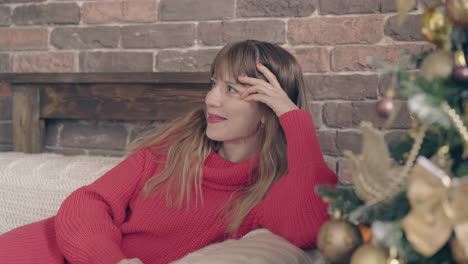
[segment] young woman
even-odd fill
[[[48,219],[18,228],[0,236],[0,263],[22,263],[168,263],[209,244],[231,238],[239,238],[255,229],[265,227],[300,247],[314,247],[318,229],[327,218],[326,205],[313,191],[317,184],[336,184],[336,176],[324,163],[310,113],[300,109],[306,106],[305,87],[301,69],[294,57],[277,45],[251,40],[226,45],[216,56],[211,68],[212,86],[206,97],[206,105],[135,141],[130,148],[133,154],[96,181],[73,192],[63,203],[57,215]]]

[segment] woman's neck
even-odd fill
[[[227,160],[237,163],[249,158],[250,158],[256,154],[258,150],[257,144],[247,144],[247,142],[224,142],[220,148],[217,153],[222,157]]]

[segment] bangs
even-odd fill
[[[235,43],[225,46],[216,56],[211,66],[211,76],[217,79],[238,81],[238,75],[244,74],[250,77],[265,79],[261,73],[256,69],[256,63],[259,59],[259,52],[257,47],[251,43],[247,42],[242,42],[238,43]]]

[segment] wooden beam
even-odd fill
[[[209,87],[209,82],[202,84],[133,84],[60,84],[38,85],[41,94],[40,113],[40,117],[46,119],[77,119],[100,120],[156,120],[160,121],[171,120],[180,116],[196,108],[204,105],[204,99]]]
[[[137,73],[4,73],[0,73],[0,81],[1,81],[13,84],[29,84],[74,83],[92,84],[105,83],[134,83],[147,83],[151,84],[158,83],[196,83],[201,84],[210,82],[210,72],[144,72],[140,73],[136,72]]]
[[[39,110],[39,89],[36,87],[30,87],[23,85],[12,85],[13,97],[13,151],[32,153],[37,153],[42,152],[44,143],[45,121],[40,119]]]

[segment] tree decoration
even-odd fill
[[[377,245],[369,244],[364,244],[358,248],[352,256],[351,259],[350,264],[386,264],[387,262],[388,256],[388,252],[382,247]]]
[[[448,14],[452,21],[458,25],[464,27],[468,27],[468,0],[447,0],[446,2],[446,6]]]
[[[420,74],[427,80],[431,80],[443,78],[446,78],[452,74],[454,66],[454,57],[452,52],[443,50],[437,50],[425,58],[422,63],[420,67]]]
[[[449,239],[453,231],[463,253],[468,254],[468,208],[465,203],[468,199],[468,178],[461,180],[451,180],[450,177],[424,157],[419,157],[410,177],[407,193],[411,206],[411,211],[401,222],[408,240],[416,251],[425,256],[431,256],[444,246]]]
[[[432,8],[425,11],[422,18],[421,25],[421,33],[428,41],[433,43],[441,47],[445,44],[448,35],[451,33],[453,26],[452,22],[445,15],[440,6]]]

